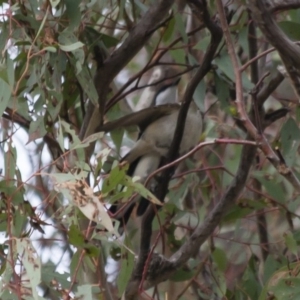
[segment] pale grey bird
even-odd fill
[[[178,115],[180,108],[180,104],[168,104],[147,108],[131,114],[109,123],[104,124],[100,131],[110,131],[117,128],[135,125],[139,126],[140,130],[140,136],[133,148],[129,152],[121,161],[126,161],[130,164],[128,175],[133,176],[138,176],[143,184],[150,174],[159,168],[162,161],[168,153],[174,134],[177,122]],[[190,106],[187,116],[183,135],[178,154],[182,155],[198,143],[202,130],[202,120],[201,113],[193,102]],[[126,224],[134,207],[135,203],[132,203],[117,216],[122,225]],[[145,199],[139,199],[142,197],[136,197],[136,201],[141,200],[137,212],[138,216],[144,213],[149,201]],[[109,210],[114,213],[119,210],[115,204]]]
[[[166,104],[172,103],[176,103],[178,98],[178,89],[177,87],[180,80],[179,69],[175,67],[171,66],[164,66],[166,65],[157,67],[153,70],[152,74],[147,84],[149,86],[144,89],[137,104],[134,108],[134,112],[148,107]]]
[[[149,85],[143,92],[140,100],[134,109],[136,112],[125,116],[115,121],[104,124],[100,130],[106,132],[118,128],[135,125],[139,127],[140,131],[139,138],[134,146],[122,160],[129,163],[128,175],[134,177],[139,177],[139,182],[144,183],[150,174],[160,167],[163,160],[167,155],[174,136],[180,106],[177,102],[178,95],[179,69],[172,66],[161,66],[155,68],[148,82]],[[199,140],[202,130],[202,118],[200,113],[195,104],[193,102],[189,109],[187,117],[183,136],[180,147],[179,153],[183,154],[196,145]],[[136,203],[132,203],[117,216],[122,225],[126,224]],[[139,196],[135,198],[135,202],[140,201],[137,211],[137,215],[142,215],[148,205],[149,201]],[[109,210],[114,213],[119,210],[117,205],[113,205]],[[152,186],[153,180],[146,187]]]

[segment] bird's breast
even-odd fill
[[[178,110],[172,114],[161,118],[156,121],[149,126],[147,128],[141,138],[145,141],[152,147],[154,151],[163,156],[167,155],[171,144],[173,139],[178,117]],[[202,119],[201,115],[199,111],[194,111],[190,109],[188,114],[186,120],[184,131],[180,147],[180,154],[188,151],[198,143],[202,130]]]

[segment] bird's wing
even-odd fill
[[[162,105],[154,107],[150,107],[127,115],[111,122],[106,123],[98,128],[98,131],[108,132],[118,128],[122,128],[132,126],[138,126],[142,132],[147,126],[155,121],[160,118],[167,115],[171,114],[175,111],[179,111],[180,105],[178,104],[165,104],[167,105]]]
[[[153,152],[151,144],[146,141],[142,140],[144,139],[139,139],[131,150],[122,158],[121,162],[126,161],[130,164],[134,163],[135,161],[144,155]]]
[[[132,175],[133,177],[137,175],[140,179],[139,181],[142,183],[146,182],[145,181],[151,173],[155,171],[159,166],[160,165],[161,157],[159,154],[155,153],[150,153],[140,157],[140,158],[138,162]]]

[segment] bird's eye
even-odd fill
[[[153,75],[153,79],[157,79],[161,76],[161,72],[160,69],[158,69],[154,71]]]

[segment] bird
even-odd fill
[[[116,128],[123,128],[129,126],[137,125],[141,131],[138,139],[132,149],[122,158],[121,162],[126,162],[129,164],[128,175],[133,177],[138,175],[140,183],[144,183],[150,174],[159,168],[162,162],[166,157],[169,151],[173,138],[181,105],[177,103],[167,104],[149,107],[125,116],[117,120],[104,124],[100,131],[108,132]],[[202,116],[195,103],[192,102],[188,111],[183,135],[179,151],[180,155],[184,154],[198,143],[202,130]],[[120,214],[115,218],[121,222],[120,227],[124,227],[129,219],[136,202],[140,202],[137,211],[138,216],[143,214],[150,202],[140,196],[135,198],[135,201],[129,205],[126,209],[122,209]],[[115,215],[119,210],[117,205],[112,205],[109,210]]]
[[[154,68],[146,87],[141,94],[140,99],[136,105],[133,109],[134,111],[138,111],[145,108],[160,105],[171,103],[176,103],[178,98],[178,84],[180,80],[179,69],[176,67],[168,65],[163,65]]]
[[[115,231],[114,225],[101,201],[84,179],[80,179],[74,175],[73,179],[62,182],[56,181],[54,185],[56,191],[66,193],[66,197],[70,199],[88,219],[96,223],[104,226],[106,230],[112,233],[116,236],[119,236],[119,233]],[[161,66],[155,68],[149,80],[148,85],[142,95],[142,100],[134,110],[139,110],[143,108],[151,107],[167,103],[173,103],[177,101],[177,86],[180,79],[178,75],[179,70],[171,66]],[[169,107],[162,107],[158,111],[149,109],[143,112],[126,116],[123,123],[122,119],[116,121],[122,126],[126,126],[126,122],[133,123],[138,123],[142,131],[159,116],[167,115],[171,112]],[[130,166],[128,173],[131,176],[140,176],[142,183],[147,179],[141,175],[148,174],[143,169],[147,163],[153,163],[158,164],[159,156],[152,155],[143,157],[134,161]],[[115,127],[116,122],[112,122],[105,124],[103,129],[110,131]],[[130,208],[127,212],[128,218],[131,212]],[[111,211],[116,207],[111,206]]]

